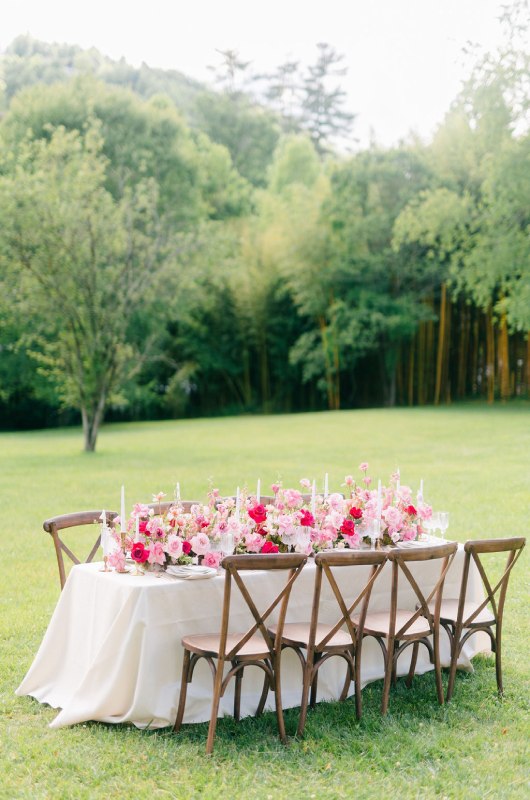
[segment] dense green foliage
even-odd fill
[[[494,662],[490,656],[474,658],[475,674],[458,674],[454,700],[446,707],[437,706],[432,672],[415,678],[410,690],[401,679],[392,691],[388,717],[380,717],[382,680],[363,689],[363,718],[356,723],[353,702],[320,704],[309,714],[304,741],[294,740],[299,710],[290,708],[285,716],[290,743],[285,749],[278,741],[274,713],[236,723],[229,717],[219,722],[213,758],[204,756],[207,725],[186,725],[176,737],[169,730],[141,731],[131,726],[88,723],[57,730],[47,728],[57,711],[14,693],[37,652],[60,592],[53,544],[41,524],[50,515],[99,506],[115,508],[124,482],[128,501],[148,501],[156,491],[172,492],[178,479],[185,497],[204,499],[210,476],[223,493],[233,493],[237,485],[255,487],[258,476],[266,488],[280,476],[286,485],[296,485],[300,477],[315,477],[321,486],[326,471],[333,490],[366,458],[373,476],[385,478],[399,465],[403,481],[415,488],[423,477],[427,499],[437,507],[450,510],[450,538],[460,540],[527,533],[530,437],[527,402],[508,406],[477,404],[447,408],[383,409],[206,420],[200,419],[103,426],[98,453],[88,459],[81,453],[76,429],[0,434],[0,463],[3,507],[19,509],[15,533],[4,538],[0,626],[0,758],[4,766],[0,798],[7,800],[123,798],[235,798],[292,800],[408,797],[436,800],[520,800],[528,796],[529,687],[528,640],[528,546],[514,571],[508,592],[503,633],[505,699],[497,699]],[[87,553],[92,542],[90,530],[84,542]]]
[[[69,422],[79,411],[85,421],[85,447],[94,449],[100,418],[129,419],[220,413],[348,408],[371,405],[420,404],[486,396],[489,401],[527,395],[530,389],[530,137],[525,121],[528,104],[528,55],[517,46],[513,12],[504,51],[479,62],[430,143],[410,140],[393,149],[371,148],[346,158],[333,145],[348,136],[354,118],[343,109],[340,56],[329,45],[319,44],[316,63],[303,72],[295,62],[281,65],[274,75],[256,77],[232,50],[223,53],[214,91],[175,73],[131,68],[88,50],[18,38],[1,58],[5,112],[0,122],[0,426],[13,427]]]

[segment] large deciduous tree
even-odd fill
[[[48,140],[28,140],[15,152],[6,148],[1,153],[0,176],[0,254],[4,281],[17,282],[22,300],[20,310],[27,322],[25,339],[40,364],[56,381],[64,404],[80,410],[83,426],[85,451],[95,450],[98,431],[109,399],[118,392],[127,376],[138,367],[142,357],[133,347],[135,316],[148,313],[151,295],[161,277],[162,247],[157,210],[157,187],[153,178],[140,182],[117,199],[105,188],[107,161],[101,154],[102,143],[97,124],[93,123],[84,133],[66,131],[60,127],[51,132]]]

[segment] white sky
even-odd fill
[[[469,39],[490,51],[501,41],[501,30],[497,18],[503,5],[510,4],[510,0],[268,0],[264,3],[249,0],[0,0],[0,51],[18,35],[26,33],[45,41],[94,46],[113,59],[123,57],[136,67],[145,62],[152,67],[173,68],[205,82],[212,77],[206,66],[220,63],[216,50],[235,49],[258,72],[268,71],[289,58],[306,65],[316,60],[316,42],[327,42],[344,55],[348,73],[342,84],[348,95],[348,110],[358,114],[353,133],[363,145],[368,143],[371,129],[382,145],[392,145],[412,130],[427,138],[442,119],[470,68],[461,50]]]

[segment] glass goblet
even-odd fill
[[[442,541],[445,541],[445,532],[447,531],[449,524],[449,512],[439,512],[439,526],[441,533],[441,537]]]

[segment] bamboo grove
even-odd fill
[[[131,67],[76,48],[46,45],[21,37],[0,59],[4,88],[0,134],[0,420],[2,427],[46,426],[83,419],[86,449],[94,449],[100,420],[345,408],[375,405],[443,404],[477,398],[491,401],[530,397],[530,135],[528,129],[528,56],[515,44],[514,21],[502,54],[481,58],[429,143],[411,137],[390,150],[376,145],[346,156],[339,145],[354,134],[355,118],[344,110],[341,90],[326,88],[340,57],[328,45],[320,45],[317,62],[304,73],[297,65],[282,65],[275,75],[250,81],[248,66],[228,51],[217,89],[207,89],[174,73]],[[287,89],[299,105],[283,103]],[[316,112],[326,106],[327,118]]]

